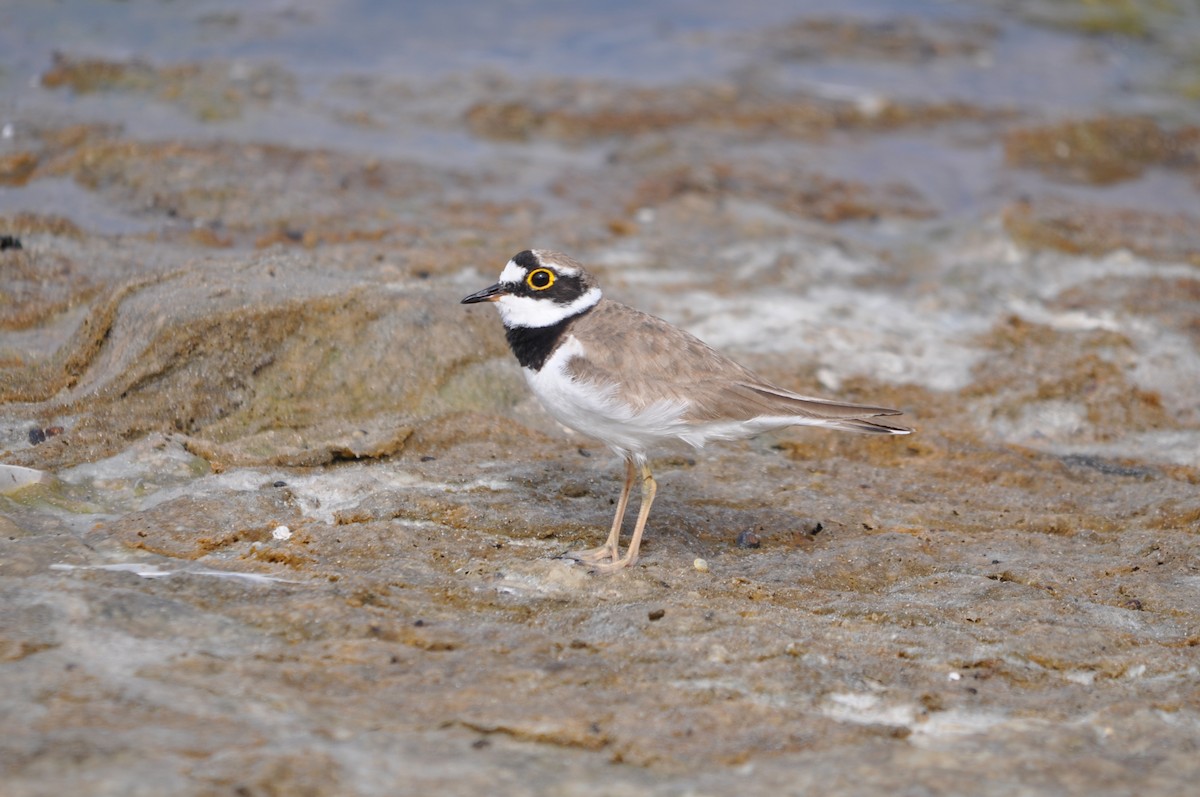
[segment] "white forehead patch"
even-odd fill
[[[499,277],[498,282],[502,284],[519,283],[523,281],[527,273],[526,269],[517,265],[513,260],[509,260],[505,266]]]

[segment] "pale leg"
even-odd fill
[[[591,564],[603,562],[615,562],[618,558],[620,533],[635,475],[635,466],[632,459],[625,459],[625,482],[618,503],[609,536],[604,544],[598,548],[569,552],[564,557]]]
[[[641,538],[645,528],[646,523],[656,492],[656,483],[647,464],[641,463],[642,478],[641,501],[636,525],[625,556],[620,559],[615,558],[610,562],[595,564],[595,569],[601,572],[613,572],[622,568],[631,566],[637,562]]]

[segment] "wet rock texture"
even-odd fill
[[[311,90],[284,66],[107,60],[66,52],[44,63],[39,93],[0,148],[0,184],[14,192],[67,183],[78,191],[53,213],[6,200],[0,229],[0,427],[0,764],[5,794],[1184,794],[1200,775],[1200,130],[1185,114],[1047,114],[1032,103],[899,92],[848,97],[789,84],[790,70],[837,61],[916,76],[974,68],[1026,33],[1075,43],[1092,66],[1103,34],[1135,47],[1151,34],[1170,45],[1169,19],[1086,2],[1076,13],[1026,3],[1012,20],[985,7],[970,21],[809,17],[716,40],[750,63],[726,78],[656,86],[613,79],[487,75],[341,77]],[[783,386],[904,409],[917,434],[889,441],[799,429],[707,449],[657,452],[658,495],[639,566],[607,578],[555,557],[604,539],[622,470],[603,447],[558,428],[529,397],[492,309],[457,304],[528,245],[565,249],[596,268],[609,294],[687,327]],[[425,131],[475,153],[454,160],[248,138],[232,126],[263,113],[290,114],[350,131]],[[187,117],[189,133],[150,140],[62,97],[132,99]],[[1145,96],[1179,97],[1187,58]],[[129,230],[97,229],[91,202],[118,214]],[[970,173],[946,189],[946,161]]]

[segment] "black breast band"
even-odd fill
[[[559,344],[567,330],[574,321],[593,308],[589,308],[583,312],[547,327],[514,327],[506,329],[506,338],[513,352],[521,366],[539,371]]]

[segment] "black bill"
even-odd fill
[[[466,304],[487,301],[493,301],[498,297],[508,292],[499,282],[474,293],[462,299],[461,303]]]

